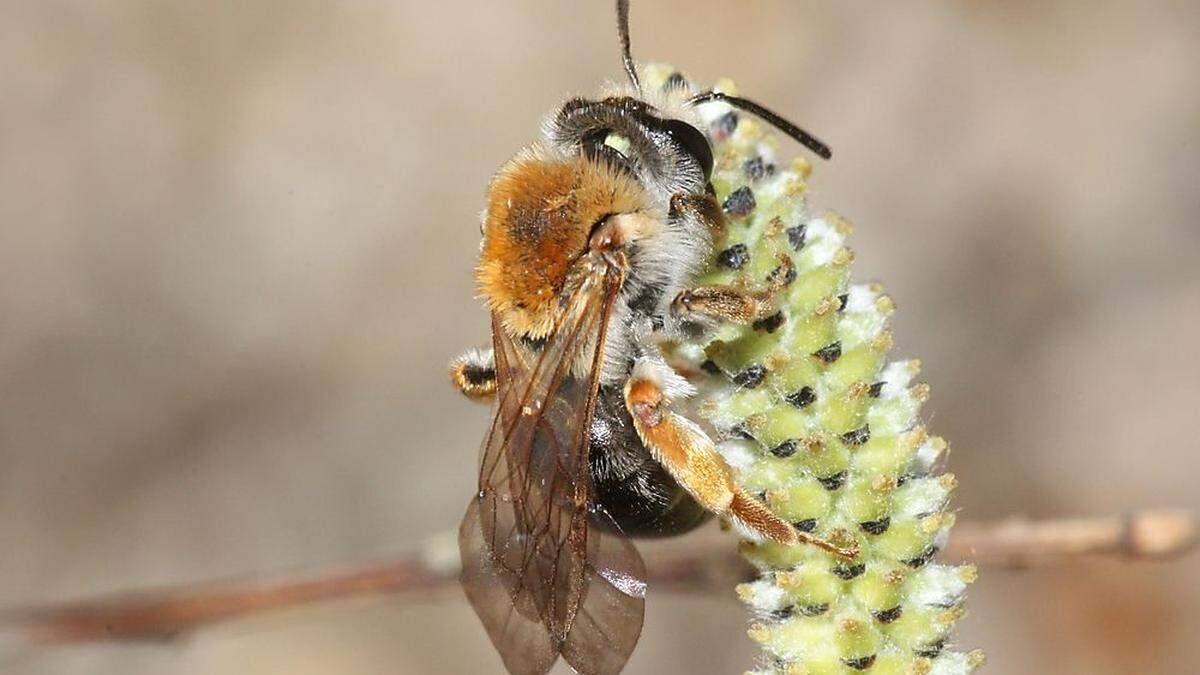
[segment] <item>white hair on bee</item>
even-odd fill
[[[899,650],[884,632],[867,639],[859,590],[818,604],[796,604],[795,558],[778,546],[813,545],[844,560],[805,569],[834,585],[904,566],[919,570],[943,546],[954,515],[943,510],[954,479],[901,472],[934,461],[909,453],[927,437],[913,424],[928,388],[908,388],[916,362],[879,373],[890,339],[884,323],[892,307],[873,286],[849,287],[848,223],[834,214],[813,218],[803,203],[807,161],[779,168],[771,141],[738,116],[750,114],[828,160],[828,146],[768,108],[736,95],[730,82],[700,91],[671,66],[637,66],[630,53],[629,0],[616,0],[626,84],[609,83],[599,98],[571,97],[543,120],[541,137],[504,164],[491,182],[477,280],[493,319],[495,353],[471,349],[451,366],[451,379],[470,398],[498,401],[480,462],[480,483],[459,531],[463,587],[510,672],[546,672],[561,657],[579,672],[617,674],[637,642],[643,616],[644,572],[636,553],[608,536],[683,534],[713,515],[726,519],[744,540],[776,544],[744,548],[764,577],[738,591],[764,621],[749,632],[770,654],[769,671],[870,669],[899,672],[905,661],[943,650],[941,619],[907,613]],[[932,572],[920,577],[922,597],[932,601],[959,598],[968,577]],[[873,434],[882,441],[858,451],[861,463],[831,451],[815,465],[785,460],[799,451],[863,447]],[[589,623],[553,612],[537,617],[516,609],[529,606],[596,609]],[[545,544],[571,552],[561,573],[535,564]],[[819,632],[787,630],[794,610],[825,625]],[[870,609],[881,625],[892,622],[904,609],[889,602]],[[708,397],[694,406],[672,404],[698,395],[696,386],[672,367],[673,363],[701,383]],[[860,497],[866,485],[888,504],[883,513]],[[851,624],[865,639],[828,640]],[[584,563],[601,573],[577,580]],[[705,416],[704,427],[684,410]],[[878,584],[860,587],[876,597]]]
[[[621,381],[628,373],[628,363],[639,353],[659,353],[656,344],[663,338],[679,338],[677,325],[671,321],[656,321],[656,317],[671,317],[670,302],[681,292],[690,287],[703,268],[712,251],[711,225],[693,213],[672,213],[672,197],[679,194],[700,194],[708,180],[703,170],[683,149],[669,144],[654,147],[654,162],[642,162],[636,155],[638,147],[646,147],[644,140],[631,138],[614,129],[603,140],[603,145],[631,160],[630,169],[645,192],[640,214],[660,226],[640,229],[628,250],[629,271],[621,292],[622,300],[614,305],[605,344],[605,361],[601,373],[602,382],[609,384]],[[638,92],[631,84],[609,83],[603,90],[603,95],[590,105],[602,106],[607,99],[627,97],[644,102],[653,115],[661,120],[678,121],[699,130],[706,128],[694,106],[686,105],[691,91],[684,87]],[[579,148],[566,142],[561,129],[563,106],[546,116],[541,123],[542,140],[537,144],[547,154],[568,156],[579,152]],[[656,297],[655,305],[636,313],[630,310],[629,303],[641,297]],[[568,99],[567,106],[583,99]]]
[[[471,398],[480,399],[490,396],[495,390],[496,375],[495,370],[494,351],[490,349],[471,348],[450,362],[450,376],[453,383],[466,395]]]
[[[643,357],[636,360],[629,380],[644,380],[653,384],[662,392],[665,404],[692,397],[696,394],[696,387],[679,374],[659,357]]]
[[[465,366],[482,369],[490,369],[494,367],[493,351],[488,349],[473,347],[467,349],[464,353],[454,359],[453,364],[460,366]]]
[[[649,106],[661,119],[682,121],[699,130],[707,128],[695,106],[686,104],[692,92],[687,87],[672,87],[665,90],[657,89],[639,92],[629,84],[610,81],[601,88],[602,98],[630,97],[639,99]],[[668,204],[671,195],[686,191],[697,182],[701,184],[707,181],[702,172],[691,162],[673,162],[660,178],[651,175],[643,176],[643,181],[661,195]]]

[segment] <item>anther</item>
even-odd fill
[[[749,251],[745,244],[737,244],[724,250],[717,254],[717,263],[725,267],[736,270],[740,270],[749,260]]]
[[[752,389],[760,385],[767,375],[767,370],[761,365],[753,365],[738,373],[732,378],[735,385],[743,388]]]
[[[787,229],[787,234],[789,243],[795,251],[800,251],[804,246],[806,242],[806,224],[801,224]]]
[[[756,206],[756,201],[752,190],[747,186],[743,186],[730,194],[726,199],[722,207],[728,215],[735,218],[741,218],[750,214]]]
[[[812,354],[826,364],[834,363],[841,355],[842,349],[840,341],[836,341],[820,349]]]
[[[798,408],[804,408],[816,401],[816,396],[815,392],[811,386],[804,386],[799,390],[788,395],[784,398],[788,403]]]

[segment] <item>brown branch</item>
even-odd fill
[[[342,570],[268,580],[256,579],[151,591],[47,608],[10,611],[0,615],[0,637],[26,644],[69,643],[95,641],[163,641],[220,621],[258,612],[356,596],[411,595],[433,596],[456,588],[458,558],[454,540],[442,536],[398,560]],[[1157,559],[1189,551],[1196,542],[1196,522],[1190,513],[1179,511],[1143,511],[1129,516],[1035,521],[1017,517],[991,524],[959,524],[941,559],[953,562],[968,560],[989,567],[1020,568],[1051,561],[1093,555],[1133,559]],[[676,590],[727,592],[733,584],[750,576],[748,566],[735,554],[729,535],[712,532],[644,546],[651,585]]]

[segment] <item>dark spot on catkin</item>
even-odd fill
[[[790,439],[781,443],[770,450],[771,454],[780,458],[785,458],[793,456],[796,452],[798,448],[798,443],[794,440]]]
[[[737,244],[724,250],[717,254],[717,263],[722,266],[739,271],[749,260],[749,252],[747,247],[743,244]]]
[[[756,201],[752,191],[748,186],[744,186],[734,191],[728,196],[723,204],[723,208],[728,215],[734,218],[742,218],[750,214],[756,206]]]
[[[718,139],[722,139],[731,135],[735,132],[738,125],[739,118],[737,113],[731,110],[715,120],[712,124],[712,130],[714,134]]]
[[[777,312],[769,316],[754,322],[752,325],[753,329],[759,331],[764,331],[768,333],[774,333],[784,322],[784,316],[781,312]]]
[[[865,564],[861,563],[851,564],[840,563],[831,569],[833,574],[844,580],[851,580],[859,576],[865,572]]]
[[[807,518],[793,523],[793,525],[797,530],[810,533],[814,531],[818,521],[814,518]]]
[[[923,647],[914,650],[914,653],[919,656],[925,658],[935,658],[939,656],[943,650],[945,645],[945,639],[943,638],[929,644]]]
[[[811,386],[804,386],[799,390],[788,395],[784,398],[789,404],[802,409],[815,402],[816,398],[815,392]]]
[[[767,278],[768,284],[777,288],[781,288],[789,285],[794,282],[797,276],[796,268],[790,259],[785,258],[781,264],[771,271]]]
[[[752,389],[760,385],[767,375],[767,371],[765,367],[761,365],[753,365],[738,373],[732,379],[734,384],[741,388]]]
[[[743,170],[749,180],[754,181],[761,179],[767,174],[766,164],[761,156],[757,156],[743,163]]]
[[[777,621],[782,621],[791,617],[794,612],[794,606],[789,606],[783,608],[772,610],[767,615],[769,619]]]
[[[847,478],[847,471],[844,470],[824,478],[819,478],[818,480],[828,491],[835,491],[839,489],[844,485]]]
[[[842,355],[842,349],[840,341],[836,341],[820,349],[812,354],[826,364],[830,364],[837,360]]]
[[[848,446],[859,446],[869,441],[871,436],[869,424],[865,424],[861,427],[847,432],[841,435],[841,439],[844,444]]]
[[[865,532],[872,535],[879,535],[886,531],[890,526],[890,517],[885,517],[878,520],[872,521],[865,521],[860,524],[860,528]]]
[[[876,662],[876,655],[871,655],[855,659],[843,659],[842,661],[844,665],[855,670],[863,671],[868,669]]]
[[[903,607],[898,605],[889,609],[872,613],[877,621],[886,624],[893,622],[901,616],[903,611]]]
[[[795,251],[800,251],[804,246],[806,242],[806,224],[802,224],[790,228],[786,231],[789,243]]]
[[[732,437],[744,440],[755,440],[748,427],[745,422],[741,422],[731,427],[729,432]]]
[[[912,569],[918,569],[922,567],[932,559],[937,552],[937,548],[931,545],[919,555],[910,559],[901,562]]]

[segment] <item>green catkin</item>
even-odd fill
[[[964,588],[975,579],[975,567],[938,564],[934,559],[955,519],[945,508],[956,480],[940,469],[948,450],[945,442],[920,426],[919,412],[929,387],[912,382],[920,367],[917,361],[887,362],[892,339],[886,323],[895,306],[878,285],[850,282],[849,222],[833,213],[813,215],[804,198],[811,165],[802,157],[783,167],[776,163],[777,137],[760,121],[721,102],[701,105],[700,116],[708,124],[716,163],[711,181],[730,221],[699,284],[732,284],[754,292],[775,288],[771,310],[753,325],[721,325],[705,342],[672,345],[674,358],[713,373],[697,401],[699,415],[709,424],[740,484],[783,518],[841,546],[856,544],[861,553],[850,563],[813,547],[741,542],[742,554],[761,572],[758,580],[738,586],[737,593],[755,615],[748,635],[764,650],[756,675],[815,675],[865,673],[872,675],[958,675],[971,672],[985,660],[981,652],[962,653],[949,650],[950,630],[963,613]],[[661,87],[675,70],[659,65],[645,68],[644,86]],[[732,83],[723,80],[716,89],[735,94]]]

